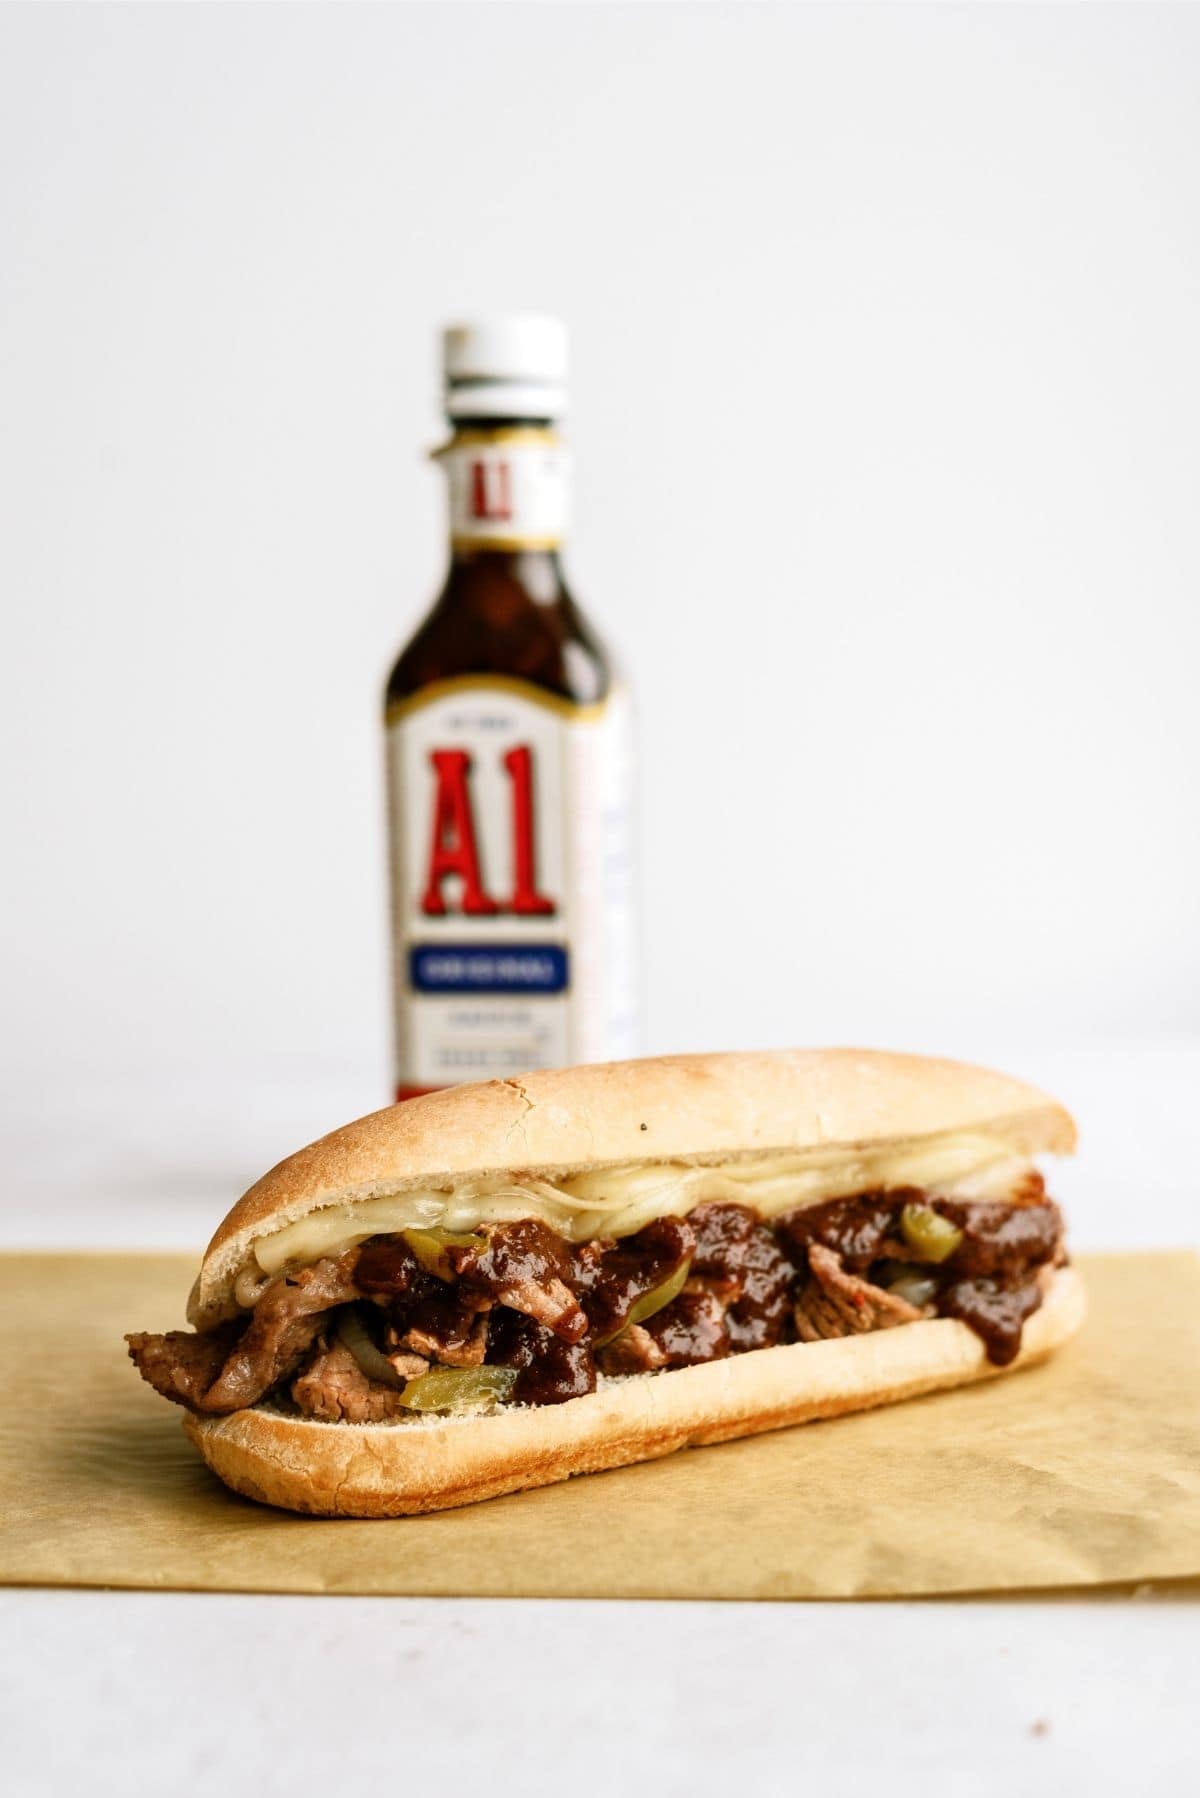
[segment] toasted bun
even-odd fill
[[[512,1409],[464,1419],[368,1426],[317,1423],[254,1408],[223,1417],[185,1416],[184,1427],[212,1470],[235,1491],[260,1502],[322,1516],[391,1517],[444,1509],[662,1456],[681,1448],[709,1444],[859,1410],[1007,1372],[988,1363],[980,1341],[962,1322],[939,1319],[836,1340],[758,1350],[689,1368],[608,1383],[597,1392],[561,1405]],[[1076,1270],[1066,1267],[1050,1276],[1045,1303],[1025,1324],[1017,1368],[1041,1360],[1078,1330],[1086,1313],[1084,1286]]]
[[[449,1187],[466,1180],[518,1172],[551,1181],[590,1169],[670,1161],[703,1164],[745,1155],[902,1145],[955,1132],[977,1131],[1021,1154],[1071,1151],[1076,1131],[1069,1114],[1046,1094],[1008,1076],[958,1063],[896,1053],[836,1049],[676,1056],[538,1072],[515,1079],[447,1089],[371,1114],[315,1142],[276,1166],[238,1201],[211,1240],[188,1308],[194,1326],[208,1329],[231,1311],[237,1275],[249,1264],[256,1241],[324,1207],[349,1205],[418,1187]]]

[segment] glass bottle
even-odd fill
[[[606,650],[569,591],[559,557],[568,522],[570,466],[558,428],[565,406],[566,338],[559,321],[523,314],[455,327],[444,333],[446,408],[453,434],[437,455],[449,486],[450,558],[445,583],[430,612],[395,662],[385,690],[397,1098],[466,1080],[512,1077],[532,1068],[627,1057],[638,1049],[630,701]]]

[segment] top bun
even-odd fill
[[[235,1283],[259,1239],[310,1213],[419,1187],[448,1187],[470,1178],[519,1172],[552,1181],[590,1168],[671,1161],[705,1164],[742,1154],[885,1146],[961,1131],[980,1132],[1023,1154],[1072,1151],[1077,1136],[1071,1116],[1045,1093],[1007,1076],[954,1062],[888,1052],[832,1049],[672,1056],[548,1071],[438,1091],[368,1115],[311,1144],[274,1167],[236,1203],[209,1243],[188,1309],[192,1322],[203,1330],[229,1312]]]

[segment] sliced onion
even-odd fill
[[[917,1309],[923,1309],[935,1295],[937,1288],[936,1280],[917,1271],[910,1270],[902,1273],[890,1281],[887,1287],[889,1293],[907,1302]]]
[[[244,1310],[252,1310],[271,1282],[272,1275],[258,1273],[250,1265],[241,1270],[235,1283],[234,1294],[237,1305]]]
[[[379,1348],[373,1343],[360,1317],[353,1309],[344,1312],[338,1322],[336,1333],[338,1340],[347,1348],[366,1377],[401,1390],[406,1383]]]

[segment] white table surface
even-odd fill
[[[364,1775],[397,1790],[524,1792],[555,1786],[575,1795],[643,1788],[657,1794],[928,1792],[1031,1794],[1195,1790],[1200,1772],[1200,1607],[1189,1592],[1144,1588],[1136,1596],[871,1604],[671,1604],[322,1598],[17,1590],[0,1593],[0,1777],[10,1793],[331,1792]],[[0,1246],[196,1247],[239,1188],[279,1153],[372,1101],[343,1076],[294,1070],[217,1090],[165,1075],[93,1085],[70,1102],[31,1090],[16,1094],[8,1140],[11,1198],[0,1212]],[[1191,1244],[1200,1236],[1200,1042],[1095,1044],[994,1056],[1059,1090],[1081,1118],[1084,1152],[1053,1175],[1078,1248]]]

